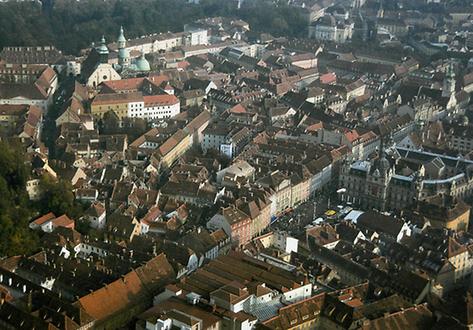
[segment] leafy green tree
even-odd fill
[[[36,211],[29,202],[27,193],[25,188],[29,170],[25,163],[25,159],[22,150],[22,146],[17,143],[12,143],[0,142],[0,174],[0,257],[13,255],[30,253],[36,250],[38,238],[36,234],[28,228],[29,221],[34,215]]]
[[[30,202],[26,188],[26,184],[30,172],[21,143],[0,141],[0,195],[0,257],[22,254],[30,254],[38,250],[39,237],[37,232],[29,229],[29,222],[35,217],[48,212],[53,212],[57,215],[66,214],[74,219],[78,219],[82,214],[83,210],[82,205],[76,202],[72,190],[71,184],[63,180],[56,181],[45,175],[40,182],[40,188],[44,193],[39,203]]]
[[[74,218],[81,216],[82,208],[80,204],[76,203],[74,195],[72,191],[72,186],[69,182],[62,180],[57,181],[46,175],[41,178],[40,183],[40,188],[42,196],[39,204],[42,213],[52,212],[58,216],[64,214]]]
[[[109,0],[105,1],[87,0],[55,0],[52,8],[46,11],[41,10],[41,6],[36,2],[0,2],[0,47],[15,45],[42,45],[53,44],[67,53],[77,54],[79,50],[90,46],[91,42],[97,42],[103,33],[109,41],[116,39],[119,26],[124,25],[128,37],[137,37],[151,33],[183,30],[183,25],[204,17],[219,16],[240,18],[249,22],[253,31],[260,32],[266,32],[279,36],[283,35],[292,36],[305,36],[308,23],[307,18],[302,9],[290,6],[284,1],[247,0],[241,10],[236,10],[236,1],[208,0],[202,0],[200,5],[188,4],[186,0]]]

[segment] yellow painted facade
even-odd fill
[[[113,102],[115,103],[105,104],[96,104],[92,103],[91,108],[91,112],[94,116],[102,118],[104,114],[110,111],[114,111],[117,116],[121,119],[125,117],[127,117],[128,111],[128,102],[118,103]]]
[[[469,208],[467,211],[448,221],[429,218],[429,220],[432,226],[438,228],[445,228],[456,231],[467,230],[468,230],[469,225],[469,221],[470,211]]]
[[[175,147],[170,150],[167,154],[162,157],[161,162],[161,166],[165,168],[168,168],[178,159],[190,148],[192,143],[191,136],[187,134],[186,135],[181,141],[177,143]]]

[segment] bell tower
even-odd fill
[[[442,95],[444,97],[449,97],[453,94],[455,93],[456,83],[455,73],[453,68],[453,64],[450,62],[447,68],[445,77],[443,82]]]
[[[100,57],[100,63],[104,64],[107,63],[108,63],[109,51],[107,47],[105,38],[103,35],[100,44],[100,46],[96,49]]]
[[[119,36],[117,40],[118,48],[119,49],[127,48],[126,47],[126,39],[124,35],[124,30],[122,25],[120,28]]]
[[[130,63],[130,58],[128,50],[126,48],[126,39],[124,35],[124,30],[122,26],[121,25],[119,35],[117,40],[118,52],[118,64],[120,65],[121,69],[122,70],[128,67]]]

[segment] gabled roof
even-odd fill
[[[153,258],[135,270],[143,286],[150,292],[154,292],[158,288],[165,285],[169,279],[173,279],[175,275],[172,267],[167,258],[166,253],[162,253],[157,256]]]
[[[373,211],[367,211],[360,215],[357,220],[357,225],[364,228],[380,233],[384,233],[390,235],[388,236],[397,237],[401,230],[404,225],[404,221],[399,219],[384,215],[380,213]]]
[[[130,308],[142,299],[146,299],[145,297],[147,293],[136,271],[132,271],[119,279],[79,299],[76,304],[82,307],[90,315],[97,320],[104,320],[128,308]]]
[[[373,320],[370,320],[364,323],[363,329],[369,330],[373,329],[390,329],[394,328],[401,329],[405,328],[414,329],[427,329],[432,328],[435,323],[435,318],[432,312],[428,308],[426,304],[422,304],[405,309],[402,309],[401,311],[382,316]]]
[[[50,212],[34,220],[33,223],[39,226],[40,226],[43,224],[56,218],[55,214],[52,212]]]

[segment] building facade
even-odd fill
[[[344,43],[348,41],[352,38],[354,27],[354,23],[347,20],[337,20],[336,16],[330,15],[326,15],[313,22],[309,27],[309,38],[313,38],[320,41],[330,41],[338,43]]]
[[[357,161],[343,165],[340,176],[339,187],[346,190],[341,196],[343,200],[353,203],[367,209],[372,208],[380,210],[400,210],[413,205],[418,201],[422,201],[442,194],[457,198],[464,198],[473,195],[473,162],[465,159],[398,147],[393,150],[391,155],[383,154],[373,161]],[[421,163],[415,166],[411,164],[415,162]]]

